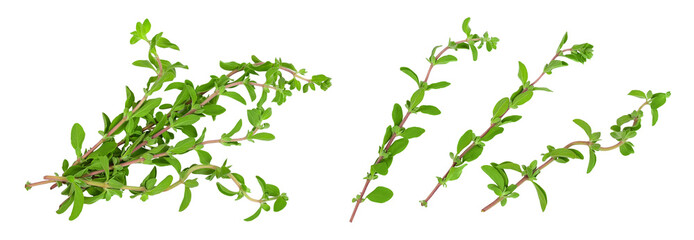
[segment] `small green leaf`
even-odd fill
[[[519,106],[527,102],[531,99],[533,95],[533,91],[525,91],[516,96],[513,100],[513,105],[518,106]]]
[[[527,69],[526,67],[523,63],[519,61],[519,67],[518,76],[520,80],[521,80],[524,85],[526,81],[527,83],[528,75]]]
[[[406,67],[401,67],[400,70],[407,75],[413,79],[419,86],[419,79],[417,75],[410,69]]]
[[[557,53],[560,53],[563,46],[567,41],[568,39],[568,32],[566,32],[561,41],[559,47],[558,45]]]
[[[458,60],[457,59],[455,56],[451,55],[445,55],[447,56],[443,56],[437,59],[436,64],[437,65],[446,64],[450,62],[454,62]]]
[[[460,138],[457,145],[457,153],[460,154],[464,147],[468,145],[473,139],[475,137],[473,131],[471,130],[469,130],[465,132]]]
[[[469,17],[464,20],[462,25],[462,29],[467,36],[469,37],[471,32],[471,30],[469,26],[470,19]]]
[[[286,199],[282,197],[280,197],[276,199],[273,206],[273,210],[274,212],[278,212],[282,210],[286,207],[287,203]]]
[[[175,154],[181,154],[186,152],[190,150],[194,147],[195,143],[195,138],[191,137],[183,140],[177,143],[174,147],[169,150],[170,153]]]
[[[652,99],[650,103],[651,108],[657,109],[658,108],[665,104],[667,96],[665,94],[659,93],[655,93],[657,94],[654,94]]]
[[[482,165],[482,170],[494,181],[497,186],[507,186],[507,183],[502,175],[497,168],[494,167],[489,165]]]
[[[275,138],[275,136],[273,134],[269,133],[258,133],[251,136],[251,139],[258,140],[267,141],[274,140]]]
[[[169,175],[163,179],[159,184],[148,192],[149,195],[153,195],[158,194],[162,192],[168,188],[171,184],[173,180],[173,176]]]
[[[557,148],[559,149],[555,149],[549,152],[549,156],[554,157],[563,157],[577,159],[575,158],[580,158],[575,152],[570,149],[564,148]]]
[[[478,53],[477,49],[474,45],[470,47],[471,53],[472,53],[473,61],[476,61],[478,57]]]
[[[390,153],[392,157],[393,156],[403,151],[407,146],[409,142],[410,141],[406,138],[402,138],[393,142],[389,149],[388,148],[388,153]]]
[[[367,195],[366,198],[371,201],[378,203],[384,203],[391,199],[393,195],[393,192],[389,189],[385,187],[381,186],[375,188],[372,192]]]
[[[185,210],[189,205],[191,200],[191,192],[190,188],[186,186],[185,188],[184,195],[182,202],[179,208],[179,212],[181,212]]]
[[[230,136],[231,136],[238,132],[241,129],[242,125],[242,120],[239,120],[233,129],[228,133],[226,134]]]
[[[509,107],[509,102],[510,102],[509,98],[502,98],[502,99],[498,101],[493,110],[493,118],[500,117],[505,114]]]
[[[451,168],[447,176],[446,177],[446,181],[453,181],[459,179],[459,178],[461,175],[464,167],[468,165],[466,164],[465,164]]]
[[[208,104],[202,107],[202,108],[205,114],[212,116],[216,116],[221,114],[225,112],[226,110],[225,108],[219,105],[215,104]],[[196,116],[194,115],[188,115],[191,116]]]
[[[462,159],[465,162],[469,162],[475,160],[480,156],[483,151],[483,147],[479,145],[474,145],[470,150],[470,151],[465,154]]]
[[[210,154],[207,152],[203,150],[196,150],[197,153],[199,157],[201,164],[206,165],[210,164],[212,158]]]
[[[573,122],[583,129],[589,137],[590,138],[592,134],[592,130],[590,126],[584,121],[580,119],[574,119]]]
[[[154,98],[156,99],[151,99],[146,101],[133,115],[133,117],[143,117],[148,114],[152,112],[155,108],[159,106],[162,100],[161,98]]]
[[[260,215],[262,208],[261,206],[254,214],[243,220],[246,221],[251,221],[255,219]]]
[[[657,123],[658,119],[658,113],[657,109],[653,108],[651,108],[652,122],[652,126],[653,126]]]
[[[587,170],[587,173],[590,173],[594,167],[596,163],[596,157],[595,150],[591,149],[589,151],[589,162]]]
[[[222,95],[229,97],[245,105],[247,104],[245,100],[239,93],[229,91],[227,92],[222,93]]]
[[[73,182],[72,184],[73,192],[72,199],[73,197],[74,202],[69,220],[71,221],[77,218],[80,214],[83,208],[84,200],[84,196],[82,190],[77,184]]]
[[[396,103],[393,108],[392,114],[392,118],[394,122],[394,125],[397,126],[402,122],[403,118],[403,113],[402,109],[400,105]]]
[[[238,192],[235,192],[228,189],[221,184],[222,183],[217,182],[216,184],[219,191],[223,194],[227,196],[234,196],[238,194]]]
[[[637,90],[633,90],[628,93],[628,95],[629,95],[639,98],[645,99],[647,98],[645,93],[643,91]]]
[[[546,193],[543,188],[539,187],[541,186],[539,185],[533,181],[531,182],[534,184],[540,203],[542,211],[544,212],[546,208],[547,202],[547,198]]]
[[[435,89],[439,89],[444,88],[450,85],[450,83],[449,82],[441,81],[442,82],[431,83],[433,84],[428,84],[427,89],[428,90]]]
[[[634,153],[633,146],[634,145],[630,142],[625,142],[619,147],[620,149],[620,153],[624,156],[630,155],[630,154]]]
[[[481,139],[483,141],[489,141],[492,139],[497,135],[503,133],[504,129],[504,128],[496,126],[495,126],[491,128],[490,129]]]
[[[419,112],[420,112],[431,115],[439,115],[441,112],[437,107],[429,105],[423,105],[419,107]]]
[[[417,89],[419,90],[415,91],[411,97],[410,102],[410,108],[414,108],[418,106],[420,104],[424,97],[425,90],[423,89]]]
[[[82,127],[79,123],[75,123],[72,128],[71,133],[71,144],[78,158],[81,158],[81,150],[83,142],[85,137],[85,133]]]
[[[131,64],[135,66],[148,68],[152,70],[156,71],[152,64],[149,61],[145,60],[139,60],[135,61]]]
[[[550,63],[546,64],[543,71],[547,74],[552,74],[552,70],[553,70],[560,67],[568,66],[568,63],[565,62],[560,60],[552,60]]]
[[[426,131],[422,128],[418,127],[411,127],[406,129],[405,130],[401,136],[408,139],[415,138],[420,136]]]
[[[173,127],[179,127],[189,125],[191,125],[199,121],[200,117],[199,115],[190,114],[179,118],[173,123]]]

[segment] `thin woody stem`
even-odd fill
[[[350,222],[353,222],[355,215],[367,189],[371,179],[367,179],[361,192],[356,202],[354,209],[350,218]],[[388,150],[392,144],[397,134],[393,133],[389,139],[384,149],[384,152]],[[427,82],[429,78],[431,72],[434,66],[433,62],[428,68],[427,73],[423,82]],[[400,128],[402,128],[412,111],[408,111],[399,125]],[[450,47],[446,46],[434,57],[437,59],[439,59],[445,51],[446,52]],[[462,40],[455,42],[457,44],[467,42],[469,41],[467,40],[478,41],[482,39],[477,38],[475,39],[468,39]],[[374,163],[379,163],[383,158],[383,156],[379,156]]]
[[[440,187],[442,183],[437,183],[434,188],[427,197],[421,204],[422,206],[429,201]],[[460,159],[467,154],[474,146],[474,143],[468,146],[459,156]],[[552,58],[550,62],[555,60],[558,57],[564,52],[570,51],[573,49],[564,49],[556,53]],[[454,161],[446,172],[441,179],[446,179],[452,168],[453,168],[458,164]],[[493,123],[488,127],[482,135],[479,137],[482,138],[494,127],[498,125],[498,123]],[[533,86],[545,75],[544,70],[532,84],[531,82],[530,86]],[[509,110],[508,108],[500,117],[501,118],[506,115]],[[524,88],[520,93],[526,92],[529,88]]]
[[[602,151],[609,151],[617,148],[625,143],[624,139],[611,146],[607,147],[600,147],[599,150]],[[591,146],[593,143],[589,141],[575,141],[566,145],[564,148],[568,148],[575,145],[582,145]],[[497,204],[502,200],[501,197],[497,197],[496,199],[486,206],[480,211],[485,212]],[[553,157],[547,160],[547,161],[537,168],[538,171],[543,169],[556,159]],[[518,187],[526,181],[528,180],[528,176],[523,176],[515,185]],[[649,103],[649,101],[645,101],[638,109],[638,111],[642,111],[640,110]],[[638,117],[633,120],[632,126],[634,126],[638,123],[639,119]]]

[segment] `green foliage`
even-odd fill
[[[78,159],[71,165],[66,159],[62,164],[63,173],[51,176],[57,187],[66,186],[66,190],[61,193],[69,198],[59,208],[58,213],[63,213],[72,205],[71,221],[79,216],[85,203],[90,204],[103,199],[108,201],[114,196],[121,197],[124,190],[129,190],[132,198],[139,197],[142,201],[180,186],[184,187],[184,195],[178,211],[187,209],[191,201],[191,189],[199,185],[197,178],[190,178],[191,174],[203,175],[206,180],[219,179],[232,182],[238,187],[238,191],[231,191],[218,182],[217,187],[223,195],[236,196],[236,201],[244,198],[259,204],[259,209],[270,211],[269,202],[274,202],[274,211],[285,209],[288,197],[272,184],[267,184],[258,177],[263,194],[256,199],[250,195],[251,189],[246,185],[242,176],[232,171],[226,160],[220,165],[212,165],[213,157],[203,149],[207,144],[219,143],[225,146],[238,146],[244,141],[269,141],[275,139],[275,135],[261,130],[271,127],[266,121],[272,116],[272,109],[267,105],[271,102],[281,105],[297,92],[307,92],[318,88],[325,90],[332,86],[330,77],[320,74],[307,77],[305,69],[297,70],[292,64],[279,59],[272,61],[262,61],[256,56],[251,57],[252,62],[220,62],[220,67],[231,72],[225,75],[213,76],[198,86],[189,80],[176,80],[177,70],[189,68],[185,64],[162,59],[157,50],[164,48],[181,49],[160,33],[148,36],[152,26],[148,19],[136,24],[135,31],[131,32],[130,44],[141,42],[148,46],[145,60],[135,60],[132,65],[151,69],[154,73],[143,80],[144,94],[140,99],[126,86],[124,110],[112,119],[105,113],[101,113],[105,128],[99,131],[101,137],[94,149],[87,149],[82,160],[82,148],[85,135],[84,129],[77,123],[72,127],[71,142]],[[216,140],[206,139],[206,127],[201,130],[196,127],[208,116],[215,120],[217,116],[230,112],[228,107],[220,101],[220,95],[228,97],[245,105],[250,104],[254,107],[247,110],[245,121],[241,115],[233,129]],[[152,170],[141,182],[139,186],[128,186],[127,182],[138,182],[128,176],[131,168],[141,164],[152,165]],[[183,167],[176,156],[194,150],[200,160]],[[175,94],[175,100],[167,103],[161,98],[152,98],[163,89]],[[157,180],[157,170],[163,167],[172,167],[177,173]],[[421,135],[423,129],[412,128],[404,134],[413,137]],[[259,213],[245,220],[253,220]],[[246,120],[247,129],[242,129]],[[243,97],[247,93],[250,101]],[[185,135],[179,136],[178,131]],[[27,183],[28,190],[31,183]]]
[[[367,199],[373,202],[380,203],[384,203],[391,199],[393,195],[393,192],[388,188],[381,186],[379,186],[366,196]]]

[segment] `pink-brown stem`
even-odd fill
[[[442,184],[437,182],[436,186],[434,188],[423,202],[422,205],[423,207],[426,202],[427,204]],[[490,125],[480,137],[482,138],[494,127],[498,125],[498,122]],[[449,168],[443,176],[442,179],[445,179],[453,168],[456,166],[456,162],[453,162]],[[474,143],[468,146],[465,151],[460,154],[458,158],[461,158],[470,151],[473,146],[474,148]],[[553,61],[564,52],[572,50],[570,49],[564,49],[554,55],[550,61]],[[532,84],[531,82],[530,86],[533,86],[545,75],[544,70]],[[502,119],[509,110],[508,108],[500,117]],[[526,92],[529,88],[524,88],[521,93]]]

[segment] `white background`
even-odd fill
[[[621,239],[689,238],[693,212],[690,178],[692,164],[690,134],[692,78],[692,16],[683,2],[587,1],[560,3],[556,1],[525,3],[496,1],[408,2],[351,1],[339,3],[318,2],[258,1],[204,3],[121,1],[116,4],[97,4],[92,2],[28,1],[20,3],[3,2],[0,8],[0,55],[2,151],[2,181],[0,239],[38,239],[156,237],[171,239],[204,237],[269,239],[277,237],[354,239],[358,237],[459,238],[583,239],[617,237]],[[280,57],[314,74],[322,73],[334,78],[331,90],[292,95],[285,105],[274,108],[270,130],[278,139],[236,147],[208,146],[216,165],[226,159],[258,189],[252,177],[258,174],[290,195],[289,205],[281,213],[263,213],[254,223],[241,221],[256,210],[254,203],[235,201],[218,193],[213,182],[201,181],[186,212],[178,213],[183,188],[152,197],[146,202],[126,197],[85,206],[81,216],[72,222],[54,212],[63,198],[57,190],[49,191],[47,184],[25,192],[23,184],[60,170],[63,158],[74,159],[69,138],[71,125],[79,121],[88,133],[84,146],[97,142],[103,111],[114,117],[122,108],[125,84],[139,96],[150,72],[129,63],[146,57],[146,47],[141,43],[131,47],[128,41],[137,21],[151,20],[153,34],[161,31],[182,50],[161,50],[162,58],[186,63],[191,69],[179,71],[180,80],[189,79],[200,85],[212,74],[224,74],[217,61],[249,61],[252,53],[265,60]],[[485,186],[492,181],[479,169],[482,164],[510,160],[526,164],[539,156],[548,144],[559,146],[584,138],[584,132],[570,121],[581,117],[604,135],[604,145],[615,142],[607,134],[614,119],[635,109],[642,101],[626,95],[632,89],[673,92],[661,111],[659,124],[651,128],[649,110],[642,129],[633,141],[636,153],[625,158],[616,151],[600,153],[593,173],[585,175],[587,160],[551,165],[538,177],[550,200],[545,213],[541,212],[535,191],[529,184],[519,188],[520,198],[481,214],[480,209],[495,198]],[[478,62],[472,62],[468,51],[451,52],[461,60],[434,68],[430,81],[451,81],[450,88],[428,92],[423,104],[437,105],[443,112],[440,116],[412,115],[406,126],[423,126],[427,131],[396,158],[388,176],[379,179],[370,186],[389,186],[396,194],[387,204],[364,203],[352,224],[347,222],[354,205],[349,201],[361,190],[365,173],[375,158],[394,102],[403,103],[415,89],[414,83],[397,69],[408,65],[423,78],[428,65],[425,59],[433,46],[464,38],[460,23],[469,15],[473,32],[488,31],[501,39],[496,52],[481,52]],[[588,41],[595,46],[595,57],[584,65],[573,62],[537,83],[554,90],[553,94],[540,92],[527,104],[509,113],[524,115],[521,121],[507,126],[505,132],[489,142],[482,156],[465,170],[461,179],[438,191],[428,208],[418,206],[450,163],[448,156],[462,133],[469,128],[479,134],[487,127],[494,102],[517,89],[517,61],[524,61],[533,80],[550,59],[565,31],[570,32],[567,46]],[[226,99],[220,102],[229,110],[215,122],[205,121],[210,139],[231,129],[246,107]],[[132,183],[138,183],[150,167],[132,166]],[[198,160],[194,153],[179,158],[190,165]]]

